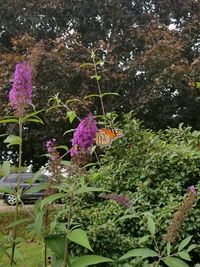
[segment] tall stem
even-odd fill
[[[98,79],[96,79],[98,89],[101,105],[103,114],[105,117],[105,111],[103,102],[101,90],[100,85]],[[96,77],[97,75],[98,77],[97,67],[96,66],[96,62],[94,57],[92,57],[93,61],[94,69]]]
[[[21,174],[22,156],[22,130],[23,126],[22,119],[20,116],[19,121],[19,136],[21,141],[19,145],[18,165],[18,172],[17,183],[16,200],[15,216],[15,220],[16,222],[18,220],[19,210],[20,195]],[[13,228],[13,240],[12,244],[11,259],[11,267],[14,263],[14,259],[16,244],[15,239],[16,241],[17,233],[17,226],[16,224]]]
[[[70,262],[69,264],[66,262],[69,262],[69,254],[68,243],[68,239],[67,237],[70,230],[71,225],[71,221],[72,213],[73,203],[75,192],[76,185],[76,181],[74,179],[73,187],[71,193],[70,201],[69,205],[69,209],[67,219],[67,227],[65,243],[64,254],[64,263],[63,267],[70,267]]]

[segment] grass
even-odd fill
[[[44,265],[44,245],[43,241],[39,240],[35,237],[35,235],[29,233],[26,228],[29,224],[33,222],[33,220],[28,222],[18,225],[17,232],[18,237],[22,237],[25,241],[21,242],[17,247],[15,256],[15,260],[17,264],[13,266],[20,267],[43,267]],[[0,233],[2,233],[5,235],[9,235],[9,231],[13,229],[11,228],[7,228],[8,225],[14,222],[14,210],[10,210],[12,211],[4,211],[0,212]],[[1,253],[0,256],[0,267],[6,267],[10,266],[10,261],[9,257],[4,254],[1,258]],[[28,211],[20,210],[19,217],[20,219],[27,218],[31,218],[31,216]],[[8,254],[11,254],[9,250],[7,250]],[[50,254],[49,251],[48,254]]]
[[[19,267],[43,267],[44,265],[44,244],[41,242],[23,242],[17,247],[15,260],[17,263],[17,264],[13,266]],[[0,265],[1,267],[10,266],[10,262],[9,258],[5,255],[1,258],[0,263]]]

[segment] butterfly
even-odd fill
[[[111,129],[107,128],[103,128],[99,129],[96,133],[96,138],[95,136],[96,142],[96,144],[99,146],[106,146],[110,144],[115,140],[124,136],[123,132],[120,130]]]

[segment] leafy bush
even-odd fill
[[[197,189],[197,198],[198,198],[200,187],[199,179],[200,175],[200,149],[198,145],[200,142],[200,132],[191,130],[191,128],[185,128],[181,125],[176,129],[169,129],[155,133],[152,131],[144,128],[140,122],[132,117],[130,113],[125,116],[124,130],[125,136],[118,140],[114,141],[110,147],[108,147],[103,158],[104,163],[100,169],[94,169],[90,174],[88,182],[95,186],[99,186],[118,194],[129,196],[133,204],[129,209],[125,209],[117,203],[112,200],[104,200],[97,195],[83,198],[80,202],[80,208],[77,212],[77,220],[85,225],[90,233],[91,238],[93,242],[93,247],[95,251],[100,251],[107,256],[115,256],[127,251],[128,246],[130,250],[146,232],[146,219],[143,213],[150,212],[155,216],[156,226],[159,231],[159,238],[162,239],[173,213],[179,208],[180,204],[190,185],[194,184]],[[184,238],[191,233],[198,243],[199,235],[198,237],[200,219],[199,214],[198,201],[196,207],[192,212],[190,216],[186,221],[181,234],[180,238]],[[118,220],[125,213],[137,216],[134,218],[127,218],[124,220]]]

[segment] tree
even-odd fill
[[[119,92],[120,97],[113,96],[105,98],[105,107],[106,111],[116,110],[120,115],[134,109],[138,118],[143,119],[147,127],[159,129],[169,126],[177,126],[181,121],[199,130],[200,125],[198,113],[200,104],[199,99],[199,93],[195,83],[200,79],[199,40],[199,32],[200,2],[194,0],[136,1],[124,0],[76,1],[68,0],[46,1],[26,0],[6,1],[0,0],[0,20],[1,67],[0,91],[3,107],[0,115],[7,113],[6,95],[11,83],[12,71],[15,63],[22,58],[29,58],[32,64],[35,95],[34,102],[37,108],[44,107],[48,98],[58,92],[63,100],[73,98],[77,98],[82,101],[81,106],[74,103],[73,108],[80,112],[79,116],[84,117],[90,111],[96,110],[99,114],[101,110],[98,100],[90,99],[84,99],[85,95],[97,92],[95,81],[89,78],[94,71],[90,68],[80,68],[80,65],[87,61],[90,56],[89,49],[95,50],[98,58],[106,60],[103,68],[99,67],[102,78],[100,82],[103,91]],[[70,127],[66,124],[65,111],[55,110],[48,114],[48,122],[43,127],[30,125],[30,129],[25,138],[33,140],[37,136],[38,143],[31,147],[28,141],[24,153],[28,164],[32,159],[40,166],[45,160],[38,159],[38,155],[44,152],[39,149],[46,139],[53,136],[59,136],[59,142],[69,143],[70,137],[63,137],[62,133]],[[32,153],[36,150],[38,154]]]

